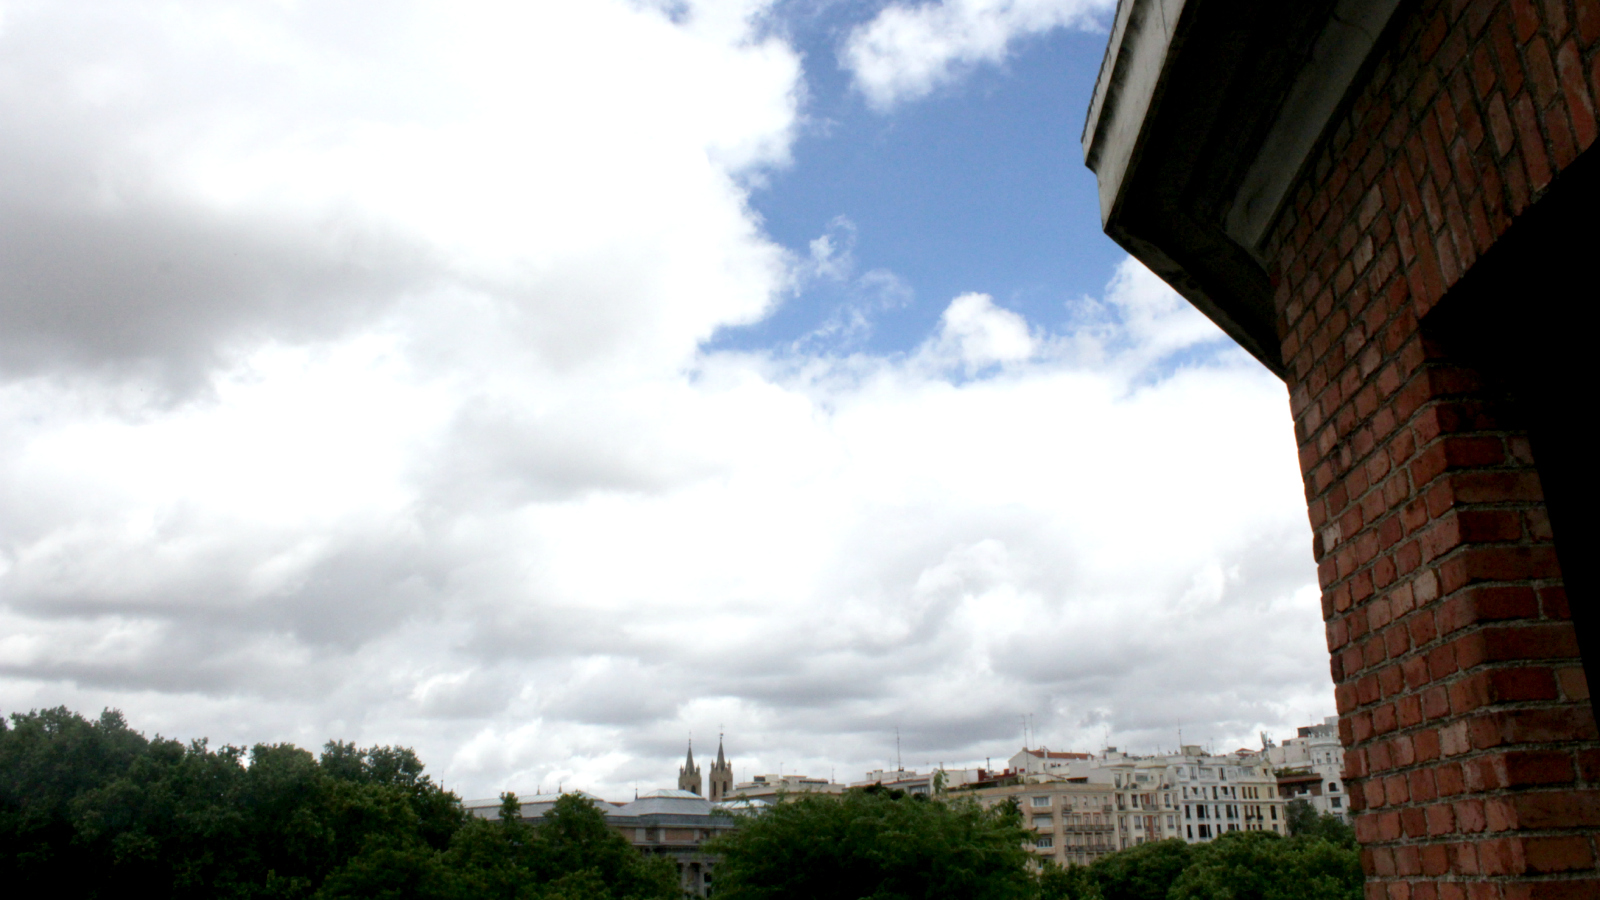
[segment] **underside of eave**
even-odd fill
[[[1161,62],[1160,75],[1141,97],[1109,96],[1100,117],[1132,114],[1142,106],[1136,139],[1122,149],[1122,163],[1095,169],[1113,178],[1114,195],[1103,195],[1105,232],[1164,279],[1277,376],[1286,377],[1269,276],[1258,252],[1232,237],[1223,223],[1322,27],[1336,0],[1284,4],[1279,0],[1188,0]],[[1085,157],[1093,165],[1115,149],[1096,144]],[[1111,131],[1101,121],[1096,138]]]

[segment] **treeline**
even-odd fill
[[[1229,832],[1205,844],[1192,845],[1176,838],[1141,845],[1107,855],[1088,866],[1048,867],[1040,874],[1041,900],[1359,900],[1363,895],[1363,876],[1352,830],[1335,817],[1325,816],[1308,831],[1286,838],[1271,832]]]
[[[681,896],[675,865],[666,860],[645,858],[605,823],[602,812],[575,794],[564,798],[537,829],[510,817],[488,820],[467,816],[456,796],[433,783],[412,750],[329,742],[319,756],[289,744],[211,748],[203,741],[148,740],[128,727],[120,713],[106,712],[95,722],[59,707],[0,720],[0,880],[13,896],[227,898],[469,898],[667,900]]]
[[[605,822],[603,811],[578,795],[565,795],[535,827],[521,822],[515,797],[506,794],[498,820],[468,817],[456,796],[434,784],[408,749],[329,742],[319,756],[288,744],[211,748],[203,741],[146,740],[113,711],[93,722],[60,707],[0,720],[0,881],[16,896],[224,898],[389,898],[393,900],[671,900],[682,897],[675,863],[641,854]],[[722,858],[712,870],[718,900],[1360,900],[1362,880],[1353,834],[1339,821],[1296,806],[1291,819],[1295,837],[1240,831],[1194,847],[1173,839],[1113,853],[1086,867],[1035,866],[1021,812],[1013,803],[985,809],[972,800],[939,800],[876,788],[836,796],[802,795],[740,820],[739,827],[704,848]]]
[[[800,795],[752,818],[713,845],[722,858],[716,869],[716,900],[910,900],[914,898],[960,898],[964,900],[1361,900],[1363,877],[1352,831],[1335,817],[1299,816],[1304,832],[1285,839],[1271,832],[1233,832],[1200,846],[1175,839],[1146,844],[1108,855],[1087,866],[1030,865],[1034,833],[1023,826],[1023,814],[1013,802],[984,809],[972,800],[936,800],[880,789],[854,790],[840,797]]]

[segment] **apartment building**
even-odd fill
[[[1308,801],[1317,812],[1335,815],[1348,821],[1350,811],[1349,802],[1343,779],[1343,749],[1337,734],[1337,716],[1329,716],[1319,725],[1299,727],[1296,736],[1268,749],[1266,755],[1276,771],[1280,794],[1285,800],[1302,799]]]
[[[751,781],[735,784],[727,796],[729,800],[761,801],[775,802],[781,797],[808,793],[841,794],[848,789],[846,785],[833,782],[827,779],[794,774],[765,774],[754,776]]]
[[[1193,843],[1204,842],[1231,831],[1268,831],[1287,835],[1284,804],[1272,766],[1262,754],[1242,751],[1230,756],[1205,755],[1197,746],[1185,746],[1181,754],[1170,757],[1171,782],[1177,793],[1176,802],[1182,807],[1182,838]]]
[[[1118,849],[1176,837],[1192,843],[1206,842],[1228,831],[1269,831],[1287,834],[1284,804],[1272,766],[1262,754],[1244,750],[1225,756],[1209,755],[1200,746],[1188,745],[1175,754],[1136,756],[1109,747],[1099,755],[1069,761],[1064,777],[1110,788]]]
[[[1110,785],[1046,776],[1028,776],[1009,770],[988,781],[978,782],[950,791],[951,798],[970,796],[987,808],[1015,799],[1022,813],[1025,825],[1032,833],[1032,851],[1042,860],[1051,860],[1061,865],[1089,863],[1126,845],[1128,841],[1119,829],[1119,818],[1115,812],[1115,792]]]

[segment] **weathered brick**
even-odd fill
[[[1521,900],[1594,882],[1570,877],[1594,866],[1592,835],[1600,832],[1600,750],[1543,491],[1531,443],[1489,379],[1427,330],[1457,286],[1600,133],[1600,3],[1584,0],[1426,0],[1403,8],[1402,18],[1306,170],[1266,245],[1290,382],[1291,406],[1314,539],[1351,802],[1373,900]]]

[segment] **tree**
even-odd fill
[[[1363,894],[1363,878],[1357,850],[1314,837],[1283,838],[1272,832],[1229,832],[1212,842],[1196,848],[1192,862],[1172,884],[1166,900],[1360,900]]]
[[[11,888],[24,894],[59,893],[69,895],[93,894],[98,877],[97,867],[105,850],[76,841],[73,803],[81,796],[120,778],[147,749],[148,741],[128,727],[119,712],[107,710],[93,723],[63,707],[12,715],[10,727],[0,727],[0,875]]]
[[[288,743],[212,749],[203,741],[146,740],[112,710],[92,722],[61,707],[0,719],[0,882],[25,893],[91,897],[143,895],[183,898],[385,898],[421,900],[490,897],[526,900],[675,900],[680,893],[674,865],[665,859],[646,859],[606,824],[603,812],[578,794],[562,797],[537,828],[521,821],[515,796],[506,794],[503,822],[467,818],[456,796],[434,785],[411,749],[329,742],[319,758]]]
[[[1296,798],[1288,801],[1285,807],[1285,816],[1288,833],[1292,836],[1306,833],[1314,829],[1318,815],[1315,809],[1306,799]]]
[[[743,816],[740,828],[712,842],[711,849],[724,857],[717,869],[718,900],[893,900],[931,897],[994,900],[1029,897],[1036,889],[1024,843],[1032,841],[1013,806],[986,810],[970,799],[950,802],[876,788],[851,790],[840,796],[804,795],[789,799],[759,814]]]
[[[1064,867],[1052,862],[1045,862],[1038,874],[1038,893],[1040,900],[1103,900],[1103,896],[1088,867],[1074,864]]]
[[[1170,886],[1191,862],[1195,850],[1181,839],[1168,839],[1143,844],[1102,857],[1089,866],[1089,876],[1098,888],[1102,900],[1166,900]]]
[[[676,900],[681,894],[676,867],[669,859],[642,856],[630,843],[607,824],[602,810],[580,794],[564,794],[533,826],[522,821],[517,796],[503,793],[499,820],[472,819],[457,832],[443,861],[473,897],[500,898],[614,900]]]
[[[1319,838],[1334,844],[1354,849],[1357,844],[1354,828],[1341,817],[1328,813],[1323,813],[1318,817],[1313,825],[1304,832],[1304,836]]]

